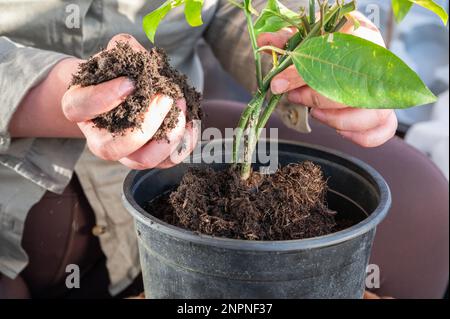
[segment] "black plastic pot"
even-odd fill
[[[167,170],[132,171],[127,177],[124,184],[124,205],[135,218],[146,298],[362,298],[367,266],[376,227],[386,215],[390,207],[391,197],[388,186],[382,177],[373,168],[354,158],[318,147],[288,142],[279,142],[279,161],[281,165],[310,160],[320,165],[328,179],[330,190],[327,198],[330,208],[336,210],[340,218],[354,218],[362,221],[349,228],[329,235],[309,239],[282,241],[251,241],[220,238],[197,234],[165,223],[148,213],[142,208],[144,204],[176,186],[189,166],[206,164],[182,164]],[[218,169],[222,168],[227,164],[209,164]]]

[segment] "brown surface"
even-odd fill
[[[110,284],[109,276],[106,266],[106,258],[101,249],[98,237],[94,235],[93,231],[103,225],[96,225],[94,213],[86,198],[76,175],[75,174],[62,195],[47,192],[43,197],[30,211],[26,220],[22,244],[29,257],[29,264],[17,279],[12,281],[0,275],[0,296],[19,298],[66,298],[70,299],[83,298],[111,298],[108,288]],[[65,267],[70,264],[77,264],[80,269],[80,288],[74,289],[68,289],[65,284],[68,274]],[[139,294],[143,290],[142,277],[138,276],[129,287],[119,294],[116,298]],[[99,232],[97,236],[103,236]],[[105,231],[110,231],[107,227]]]
[[[134,51],[129,44],[118,42],[115,48],[102,52],[80,65],[78,73],[74,75],[71,85],[79,85],[83,87],[98,84],[122,76],[127,76],[134,82],[135,90],[126,100],[117,107],[93,120],[95,126],[106,129],[114,134],[121,134],[128,129],[139,129],[143,121],[144,115],[150,103],[151,98],[158,94],[166,95],[176,100],[185,97],[187,106],[187,120],[199,119],[201,115],[200,104],[201,95],[187,84],[187,78],[169,65],[168,57],[162,49],[154,48],[147,52]],[[166,138],[167,132],[175,127],[180,109],[174,106],[169,113],[160,128],[153,137],[158,140]]]
[[[189,170],[183,178],[177,190],[150,203],[147,208],[150,213],[158,212],[158,217],[173,225],[201,233],[221,237],[254,240],[283,240],[307,238],[329,234],[335,230],[336,224],[334,217],[336,213],[328,209],[324,201],[327,188],[321,169],[310,161],[299,164],[292,164],[282,168],[272,175],[263,175],[254,172],[248,181],[242,181],[237,173],[231,169],[220,171],[214,171],[209,168],[204,169],[196,168]]]
[[[89,285],[84,283],[84,278],[105,259],[100,247],[98,238],[92,235],[92,229],[96,225],[94,214],[83,192],[80,183],[75,175],[69,184],[61,195],[47,192],[41,200],[30,210],[25,223],[22,245],[29,257],[29,263],[21,274],[28,286],[32,297],[46,298],[53,297],[60,297],[72,293],[83,295]],[[79,265],[81,278],[81,289],[67,289],[65,282],[67,276],[66,267],[69,263]],[[97,294],[101,297],[107,296],[108,276],[102,278],[103,286],[98,283],[92,286],[88,294]]]

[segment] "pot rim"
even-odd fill
[[[360,236],[374,229],[385,217],[391,206],[392,200],[390,188],[387,183],[378,171],[368,164],[354,157],[326,147],[304,143],[279,139],[278,143],[304,147],[328,153],[341,158],[357,166],[366,172],[372,179],[378,189],[380,196],[378,205],[374,211],[366,218],[362,221],[350,227],[340,231],[326,235],[304,239],[283,240],[273,241],[258,241],[217,237],[203,234],[199,234],[167,223],[153,216],[147,212],[137,203],[132,195],[133,183],[135,177],[144,171],[134,170],[130,171],[124,180],[122,194],[122,201],[125,207],[135,219],[147,226],[157,231],[182,240],[189,241],[194,243],[228,249],[258,251],[295,251],[336,245],[342,242],[347,241]],[[221,139],[216,141],[225,142],[230,139]],[[260,141],[267,141],[267,139],[260,139]]]

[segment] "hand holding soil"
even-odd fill
[[[321,122],[337,130],[339,134],[355,143],[365,147],[375,147],[381,145],[394,136],[397,128],[397,119],[394,111],[390,109],[369,109],[353,108],[333,101],[323,96],[309,87],[308,86],[297,71],[295,66],[293,65],[274,77],[271,83],[271,89],[274,94],[288,93],[288,98],[290,102],[306,106],[312,108],[311,115]],[[354,20],[348,21],[341,30],[341,32],[355,35],[385,47],[384,41],[377,27],[361,13],[355,11],[350,14]],[[294,28],[286,28],[274,33],[264,33],[259,36],[258,43],[259,47],[270,45],[281,48],[285,47],[286,43],[295,33]],[[361,25],[355,29],[355,21]]]
[[[170,69],[164,54],[156,50],[148,52],[130,35],[116,35],[109,43],[105,51],[101,52],[84,63],[80,64],[79,70],[72,80],[72,85],[62,98],[62,106],[65,116],[71,121],[76,123],[86,138],[89,149],[97,156],[105,160],[118,161],[132,169],[163,168],[170,167],[182,161],[192,150],[196,143],[197,133],[191,120],[198,118],[199,110],[197,105],[192,105],[192,94],[188,96],[190,102],[188,108],[184,97],[190,89],[185,83],[185,78]],[[177,86],[165,83],[172,75],[179,78]],[[177,150],[182,143],[182,150]],[[197,101],[200,97],[194,94]]]

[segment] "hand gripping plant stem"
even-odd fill
[[[297,11],[290,10],[277,0],[268,0],[260,13],[252,5],[252,0],[229,0],[228,2],[243,11],[254,59],[257,87],[253,97],[242,113],[235,132],[232,157],[233,165],[240,168],[241,178],[245,180],[250,176],[252,159],[260,133],[283,96],[270,93],[270,84],[273,78],[293,64],[307,85],[329,99],[352,107],[367,108],[405,108],[435,102],[435,97],[412,70],[401,60],[385,48],[355,36],[339,33],[340,29],[347,23],[351,21],[356,29],[359,23],[349,14],[356,9],[355,1],[336,0],[331,6],[326,0],[309,0],[309,8],[301,8]],[[187,22],[194,27],[202,24],[202,8],[205,0],[169,0],[145,17],[143,23],[143,28],[150,40],[154,42],[156,31],[161,21],[171,9],[183,5]],[[431,0],[392,0],[393,10],[398,22],[406,15],[413,4],[419,5],[435,13],[446,24],[448,19],[446,11]],[[283,49],[271,46],[258,47],[257,42],[258,35],[265,32],[275,32],[287,27],[294,28],[296,32]],[[262,55],[264,51],[272,53],[272,67],[266,75],[262,72]],[[243,140],[243,154],[238,154]]]

